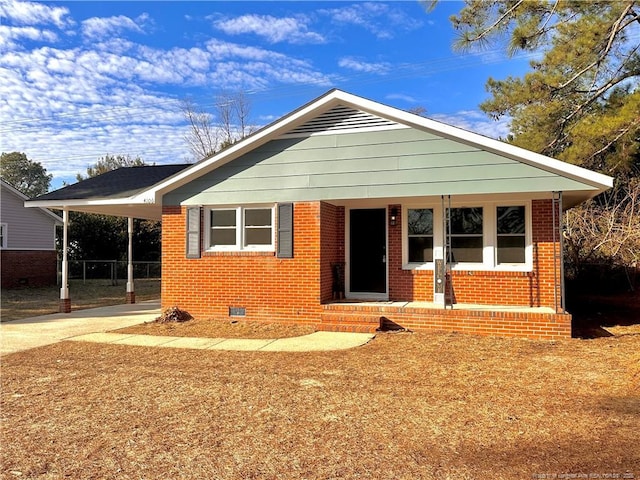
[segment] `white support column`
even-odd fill
[[[60,294],[60,300],[59,309],[60,313],[68,313],[71,311],[71,307],[68,284],[68,233],[69,213],[66,207],[63,211],[63,252],[61,269],[62,269],[61,275],[62,274]]]
[[[135,290],[134,286],[133,265],[133,225],[134,225],[132,217],[128,217],[128,263],[127,274],[126,297],[126,301],[131,304],[135,303]]]

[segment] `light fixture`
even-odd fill
[[[390,213],[390,225],[395,227],[397,219],[398,215],[398,208],[396,207],[392,207]]]

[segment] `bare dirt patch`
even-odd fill
[[[137,479],[141,478],[292,479],[368,478],[383,479],[530,479],[542,474],[612,475],[640,477],[640,451],[636,440],[640,425],[640,335],[552,342],[489,338],[455,334],[398,334],[381,335],[362,348],[338,352],[290,353],[199,351],[66,342],[2,357],[0,429],[2,478],[56,479],[61,478]]]
[[[214,319],[193,319],[183,322],[148,322],[116,330],[115,333],[141,334],[186,337],[229,338],[258,338],[263,339],[286,338],[305,335],[315,332],[314,327],[307,325],[289,325],[273,323],[263,323],[240,321],[234,321]]]

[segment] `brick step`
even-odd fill
[[[380,315],[347,314],[343,313],[326,313],[326,312],[321,315],[322,322],[333,323],[358,324],[371,324],[380,325]]]
[[[343,331],[369,333],[374,333],[380,326],[380,315],[365,314],[357,312],[353,313],[341,311],[326,311],[321,314],[321,324],[317,327],[322,330],[337,331]]]

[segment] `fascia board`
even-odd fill
[[[85,206],[118,205],[141,205],[145,204],[130,197],[129,198],[109,199],[81,199],[59,200],[46,200],[42,201],[34,200],[25,200],[25,207],[33,207],[46,208],[63,209],[67,207]]]

